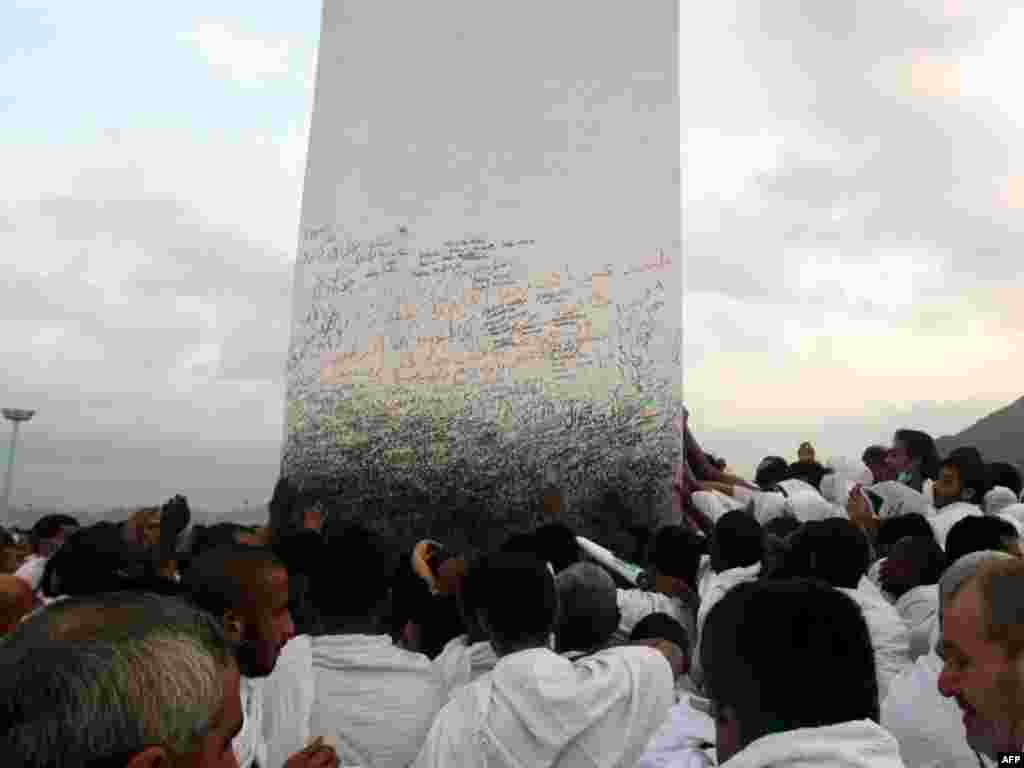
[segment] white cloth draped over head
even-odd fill
[[[1013,505],[1017,504],[1017,496],[1011,489],[1001,486],[996,486],[988,491],[984,497],[983,509],[986,515],[995,515],[999,514],[1009,507]]]
[[[626,647],[608,649],[573,662],[544,648],[521,651],[502,658],[492,672],[454,692],[450,700],[437,717],[414,765],[418,768],[548,768],[552,766],[590,768],[634,765],[659,727],[664,723],[674,698],[673,676],[666,658],[649,647]]]
[[[859,720],[839,724],[813,728],[806,728],[771,734],[756,740],[722,764],[719,768],[761,768],[789,766],[793,768],[815,768],[819,766],[833,768],[904,768],[896,740],[874,721]]]

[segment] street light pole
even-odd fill
[[[2,414],[4,418],[12,422],[13,426],[5,481],[3,511],[3,518],[9,521],[10,499],[13,483],[13,476],[18,436],[21,423],[29,420],[35,415],[35,410],[13,409],[3,409]]]

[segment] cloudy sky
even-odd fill
[[[997,1],[914,0],[832,3],[794,0],[718,1],[681,14],[685,387],[701,442],[745,473],[766,453],[794,454],[800,440],[811,438],[824,456],[855,453],[902,425],[952,433],[1024,394],[1024,305],[1018,253],[1024,240],[1024,95],[1019,87],[1024,11]],[[183,490],[199,505],[219,511],[264,501],[276,477],[283,420],[283,360],[288,335],[290,286],[313,88],[320,2],[267,3],[181,0],[172,4],[19,0],[0,8],[0,235],[3,405],[40,409],[24,433],[15,488],[15,504],[83,506],[149,503]]]

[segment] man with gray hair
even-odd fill
[[[1020,751],[1024,745],[1024,560],[985,550],[964,556],[948,569],[941,580],[939,620],[942,634],[937,650],[945,663],[937,685],[942,695],[956,700],[962,711],[969,744],[978,751],[995,758],[999,752]]]
[[[0,649],[0,754],[6,768],[238,768],[230,743],[242,726],[238,669],[219,624],[211,617],[174,598],[142,593],[119,592],[66,600],[53,605],[19,625]]]

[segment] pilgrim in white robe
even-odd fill
[[[442,651],[433,661],[434,666],[438,670],[446,690],[450,693],[456,689],[471,682],[492,669],[496,665],[498,658],[489,641],[469,643],[467,635],[461,635],[448,642]]]
[[[1015,503],[1017,504],[1010,505],[1001,510],[999,516],[1005,519],[1011,519],[1015,521],[1019,529],[1024,523],[1024,503]]]
[[[832,518],[847,517],[846,509],[830,502],[815,490],[811,489],[789,494],[788,503],[795,518],[802,523],[827,520]]]
[[[266,679],[254,679],[243,676],[240,680],[240,697],[243,716],[243,728],[232,741],[232,747],[240,768],[251,768],[254,764],[262,768],[268,768],[268,757],[263,725],[263,685]]]
[[[696,491],[691,494],[691,501],[698,510],[713,523],[717,523],[720,518],[730,511],[744,508],[745,504],[741,501],[719,491]]]
[[[896,738],[904,762],[908,768],[978,768],[978,760],[975,753],[969,746],[960,708],[954,700],[943,697],[938,690],[938,679],[944,663],[932,650],[920,657],[891,683],[889,694],[882,703],[880,721],[882,726]],[[933,637],[937,636],[937,627]]]
[[[721,764],[720,768],[781,768],[788,766],[797,768],[903,768],[897,742],[892,735],[871,720],[859,720],[829,726],[799,729],[767,735],[756,740]]]
[[[1017,503],[1017,495],[1011,489],[1001,486],[996,486],[991,489],[985,494],[983,502],[983,507],[985,515],[999,515],[1007,508]]]
[[[959,501],[951,503],[934,513],[928,518],[940,547],[945,550],[946,542],[949,532],[956,523],[963,519],[973,516],[983,516],[982,510],[979,506],[965,502]]]
[[[698,573],[698,591],[700,602],[697,618],[696,639],[693,646],[695,651],[691,659],[691,674],[696,682],[703,680],[703,673],[700,666],[699,649],[704,625],[711,610],[730,590],[741,584],[753,581],[759,578],[763,564],[759,562],[751,566],[727,569],[718,574],[712,570],[709,556],[703,555]]]
[[[755,491],[739,486],[734,486],[735,499],[745,506],[753,499],[754,505],[754,516],[760,524],[764,525],[772,520],[785,516],[792,516],[786,496],[778,492],[765,492]]]
[[[827,468],[833,470],[822,478],[820,485],[820,489],[823,496],[827,500],[844,508],[850,493],[854,486],[858,485],[867,486],[873,484],[873,474],[862,461],[841,457],[831,460],[826,464]]]
[[[716,733],[714,720],[707,714],[692,705],[692,694],[684,694],[670,710],[667,720],[654,735],[637,764],[637,768],[709,768],[715,764],[715,753],[714,744]]]
[[[902,483],[895,481],[884,481],[870,486],[871,491],[882,498],[883,502],[878,514],[881,519],[885,519],[911,513],[919,513],[926,517],[934,513],[932,501],[925,495]]]
[[[612,639],[616,643],[623,643],[627,641],[636,625],[643,619],[654,613],[663,613],[669,615],[683,626],[691,643],[695,641],[696,627],[696,606],[687,602],[680,598],[642,589],[617,589],[617,602],[620,614],[619,626]],[[693,649],[682,649],[688,652]]]
[[[716,574],[712,569],[709,556],[703,555],[698,573],[698,593],[700,600],[700,604],[697,616],[697,633],[700,634],[708,615],[713,607],[732,589],[741,584],[756,580],[760,575],[762,563],[758,562],[750,566],[731,568]]]
[[[336,635],[295,639],[287,645],[272,676],[267,679],[264,692],[264,716],[270,766],[283,765],[287,758],[306,746],[311,737],[324,736],[335,748],[342,764],[390,768],[405,768],[416,757],[435,717],[445,703],[448,693],[440,673],[426,656],[397,648],[388,635]]]
[[[634,766],[655,732],[663,723],[673,702],[673,674],[665,656],[650,648],[624,646],[590,655],[573,662],[543,647],[506,655],[489,673],[456,691],[437,717],[414,768],[528,768],[624,768]]]
[[[851,597],[860,607],[868,628],[874,653],[879,692],[879,702],[883,701],[893,680],[901,674],[911,662],[910,655],[910,631],[897,611],[885,598],[879,589],[866,578],[862,578],[857,589],[839,588],[841,592]]]
[[[909,644],[911,661],[931,651],[931,637],[933,628],[937,619],[939,595],[937,584],[919,586],[908,591],[897,599],[894,606],[909,630]]]

